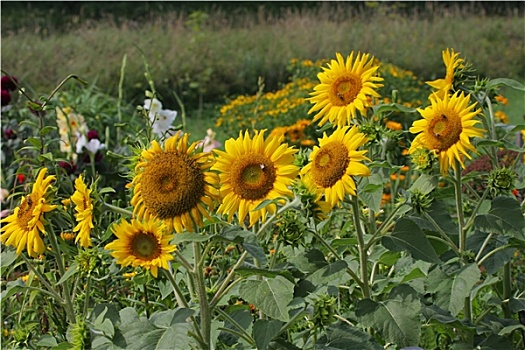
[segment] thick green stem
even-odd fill
[[[243,263],[246,258],[249,252],[245,251],[244,251],[239,258],[236,264],[233,266],[228,274],[215,294],[213,298],[210,303],[211,308],[212,307],[213,309],[216,305],[224,295],[224,293],[235,273],[237,268]]]
[[[358,243],[360,266],[360,271],[361,275],[363,298],[370,298],[370,291],[368,281],[369,281],[368,266],[368,255],[364,238],[364,234],[363,229],[361,225],[359,204],[357,196],[352,196],[352,205],[354,217],[354,221]]]
[[[65,301],[64,300],[53,288],[49,283],[45,277],[36,269],[28,258],[23,254],[21,254],[22,259],[24,260],[26,264],[33,273],[38,277],[38,281],[47,289],[47,293],[51,294],[59,303],[65,305]]]
[[[385,220],[378,228],[372,236],[368,243],[367,243],[366,247],[367,251],[377,240],[378,239],[388,231],[392,225],[392,222],[396,216],[396,215],[400,208],[408,204],[404,202],[396,206]]]
[[[69,285],[67,281],[63,283],[64,305],[67,315],[73,325],[76,323],[76,318],[70,292]],[[57,240],[54,232],[50,231],[48,235],[53,251],[55,254],[56,259],[60,274],[61,278],[64,275],[66,271],[62,260],[62,256],[59,249]]]
[[[226,320],[231,323],[234,327],[238,329],[238,332],[232,332],[232,330],[228,328],[222,328],[223,331],[229,332],[238,335],[254,347],[256,347],[256,345],[255,341],[251,336],[251,335],[247,333],[245,329],[229,315],[225,312],[223,311],[219,308],[217,308],[217,313],[225,320]]]
[[[107,203],[104,202],[103,205],[106,208],[115,212],[123,215],[128,217],[132,217],[133,213],[132,212],[114,205]]]
[[[203,266],[200,264],[201,260],[201,246],[199,242],[194,242],[193,244],[195,264],[195,269],[194,274],[197,294],[199,302],[200,312],[200,331],[203,338],[204,345],[206,349],[210,349],[211,345],[211,312],[210,303],[208,299],[206,289],[203,270]]]
[[[459,241],[459,250],[462,255],[466,250],[466,239],[467,233],[465,228],[462,197],[461,178],[461,166],[458,160],[456,160],[455,177],[455,181],[453,181],[454,185],[455,192],[456,206],[458,225]]]
[[[170,282],[172,286],[178,305],[186,308],[190,308],[186,300],[184,299],[183,294],[175,280],[174,277],[171,272],[165,269],[161,269]]]
[[[88,314],[90,290],[91,288],[91,276],[92,275],[88,274],[87,279],[85,290],[85,296],[83,314],[83,318],[86,319]]]
[[[459,258],[461,255],[460,251],[458,248],[455,244],[450,238],[441,228],[438,224],[427,212],[423,212],[423,216],[435,227],[437,231],[442,237],[442,242],[446,243],[458,256]],[[428,238],[432,238],[431,236]]]
[[[509,306],[509,300],[512,295],[511,278],[511,266],[510,262],[508,262],[504,265],[503,274],[503,298],[502,307],[505,318],[509,319],[512,318],[512,314],[510,309]]]

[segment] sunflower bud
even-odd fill
[[[75,260],[76,260],[79,272],[88,275],[92,273],[99,264],[100,266],[101,260],[96,249],[88,249],[86,250],[80,250]]]
[[[301,244],[304,239],[305,234],[307,230],[305,223],[305,218],[301,216],[299,212],[295,210],[290,210],[285,212],[281,216],[281,218],[277,224],[278,230],[278,234],[277,239],[286,244],[291,245],[297,245]]]
[[[488,186],[490,190],[494,195],[503,194],[507,193],[513,189],[514,185],[514,181],[516,178],[516,173],[507,168],[502,168],[500,169],[495,169],[489,173],[488,182]]]
[[[336,298],[332,296],[326,295],[322,295],[316,300],[314,304],[313,323],[317,326],[328,326],[336,321],[335,315],[336,309]]]
[[[418,147],[411,155],[411,161],[415,168],[422,171],[426,171],[432,168],[434,162],[435,156],[432,151],[428,149],[423,147]]]
[[[412,206],[417,213],[421,213],[425,211],[429,208],[432,203],[433,197],[432,199],[431,195],[420,191],[416,189],[412,192],[411,196],[411,200]]]
[[[77,350],[85,349],[90,342],[90,335],[89,328],[84,320],[78,318],[76,323],[71,326],[70,333],[71,339],[72,349]]]

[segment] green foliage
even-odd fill
[[[499,148],[513,151],[503,155],[509,162],[504,179],[505,193],[494,193],[488,185],[499,183],[482,167],[441,173],[438,161],[424,167],[410,167],[406,152],[411,141],[408,131],[427,95],[422,82],[411,72],[377,60],[385,83],[379,100],[354,122],[370,138],[364,146],[370,177],[353,176],[357,190],[321,215],[323,194],[303,184],[293,183],[293,196],[261,200],[252,210],[268,210],[268,216],[251,226],[234,216],[231,221],[216,210],[219,202],[204,217],[201,227],[175,235],[169,242],[177,247],[154,278],[147,266],[125,266],[104,247],[114,239],[113,225],[135,217],[128,184],[134,177],[134,167],[152,155],[142,151],[155,140],[162,144],[166,139],[152,133],[152,125],[142,105],[144,96],[163,98],[154,79],[154,65],[146,64],[147,91],[141,94],[140,103],[132,105],[103,93],[93,84],[85,87],[60,85],[48,98],[42,97],[36,115],[24,99],[37,100],[29,93],[18,95],[2,116],[5,141],[2,145],[2,205],[12,212],[17,209],[23,220],[37,172],[44,167],[55,177],[49,192],[49,204],[56,206],[51,212],[37,213],[42,220],[45,253],[36,257],[27,255],[24,241],[19,255],[9,240],[2,238],[2,348],[182,349],[400,349],[408,347],[460,349],[523,348],[525,300],[523,188],[523,149],[511,143],[523,127],[495,124],[492,103],[501,85],[522,89],[520,84],[508,80],[464,81],[463,88],[488,98],[478,100],[488,131],[486,139],[471,140],[480,154],[469,153],[474,159],[463,159],[468,167],[481,159],[499,170]],[[274,92],[265,92],[261,84],[258,95],[242,95],[223,106],[223,133],[232,136],[242,129],[262,128],[286,134],[286,140],[300,150],[293,163],[303,170],[321,133],[331,133],[331,124],[319,129],[308,121],[308,97],[317,82],[316,75],[327,60],[295,60],[286,67],[293,78]],[[82,174],[91,192],[92,210],[91,248],[82,246],[71,233],[78,223],[78,205],[71,204],[75,180]],[[75,123],[87,125],[80,133],[95,129],[105,149],[64,149],[59,146],[73,140]],[[191,15],[185,25],[192,31],[194,48],[202,45],[211,17],[204,12]],[[187,83],[203,97],[216,71],[202,71]],[[129,241],[130,248],[142,247],[143,241]],[[121,73],[125,75],[128,63],[124,58]],[[56,123],[63,116],[68,126]],[[78,168],[64,166],[66,160]],[[206,209],[190,208],[200,213]]]

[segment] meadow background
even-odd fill
[[[135,106],[143,104],[148,83],[144,76],[144,57],[149,65],[150,71],[165,108],[180,110],[174,92],[180,95],[188,116],[188,129],[196,139],[203,136],[207,127],[213,127],[219,109],[228,99],[243,94],[256,94],[259,76],[264,78],[264,91],[276,91],[290,80],[291,73],[286,69],[292,59],[315,60],[335,57],[335,51],[346,55],[352,50],[370,53],[382,61],[410,70],[422,81],[432,80],[444,75],[445,69],[440,52],[447,47],[453,48],[476,67],[479,76],[493,78],[506,77],[525,82],[525,23],[523,2],[168,2],[45,2],[3,1],[1,5],[1,68],[19,78],[25,88],[37,96],[48,96],[61,80],[74,73],[103,93],[117,98],[123,56],[127,58],[122,97],[125,102]],[[508,89],[501,92],[510,100],[504,110],[514,125],[522,121],[525,110],[525,95],[517,90]],[[218,133],[219,141],[232,136]]]

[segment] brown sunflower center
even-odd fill
[[[442,113],[435,116],[429,123],[428,129],[429,139],[429,144],[430,148],[438,151],[442,151],[446,150],[459,141],[462,130],[461,120],[459,116],[456,112],[452,111],[446,114]]]
[[[155,235],[149,232],[139,232],[133,237],[131,241],[130,246],[131,253],[135,256],[140,259],[147,260],[152,260],[156,258],[160,255],[161,251],[161,247]]]
[[[276,179],[276,170],[271,160],[264,155],[251,153],[242,156],[233,163],[233,167],[231,172],[232,188],[235,194],[236,194],[243,199],[250,200],[254,200],[263,199],[273,188],[274,183]]]
[[[332,101],[333,105],[338,106],[345,106],[350,104],[356,99],[362,88],[362,83],[360,77],[355,75],[346,75],[336,79],[332,86]]]
[[[346,172],[350,161],[348,154],[348,150],[344,143],[337,141],[333,141],[322,146],[312,163],[312,176],[316,184],[324,188],[328,188],[331,187],[339,181]]]
[[[27,228],[29,223],[33,217],[33,211],[36,205],[37,204],[35,199],[34,198],[33,199],[31,194],[27,195],[26,199],[22,204],[21,202],[20,208],[18,212],[17,217],[18,226],[22,228]]]
[[[161,219],[173,218],[189,211],[196,206],[205,193],[205,183],[204,175],[196,160],[186,154],[175,151],[157,154],[154,159],[149,161],[142,175],[141,183],[142,185],[141,192],[146,208],[156,216]]]

